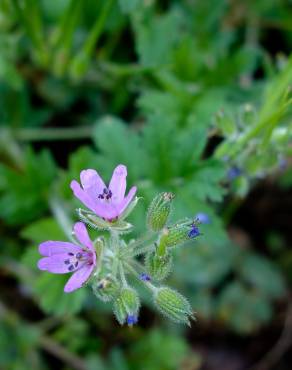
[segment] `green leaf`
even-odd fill
[[[160,16],[152,15],[143,19],[138,15],[134,20],[133,25],[136,37],[136,47],[139,58],[142,65],[149,67],[164,65],[170,62],[172,53],[178,40],[180,20],[178,14],[174,11],[173,11]]]
[[[82,288],[78,290],[71,293],[64,293],[64,286],[69,278],[69,275],[56,275],[45,272],[41,272],[40,276],[36,279],[33,289],[38,298],[39,303],[44,312],[48,314],[61,315],[70,314],[74,314],[80,311],[85,301],[86,297],[88,293],[86,289]]]
[[[139,341],[135,341],[131,347],[130,354],[136,369],[140,368],[144,370],[178,369],[183,359],[189,351],[188,346],[183,337],[178,336],[158,329],[154,329],[143,335]],[[156,351],[158,347],[160,351]]]
[[[144,5],[143,4],[142,0],[119,0],[119,4],[122,12],[125,13],[130,13],[132,12],[140,6],[140,7]]]
[[[99,156],[101,172],[104,176],[109,176],[118,163],[122,163],[128,166],[129,182],[134,178],[140,177],[143,172],[143,170],[146,160],[140,140],[137,134],[126,126],[121,120],[113,117],[105,117],[97,122],[94,134],[94,141],[99,151],[103,154]]]
[[[263,296],[257,292],[247,288],[239,282],[235,281],[226,286],[220,294],[218,299],[217,312],[219,318],[227,324],[231,326],[234,330],[242,334],[248,334],[255,331],[263,324],[270,320],[272,315],[272,308],[270,302]]]
[[[7,167],[1,167],[7,179],[7,187],[4,192],[0,196],[0,216],[9,224],[23,224],[32,220],[44,213],[48,207],[48,198],[52,184],[56,176],[56,168],[53,159],[48,151],[43,151],[36,155],[32,150],[27,150],[25,154],[25,167],[22,173]]]
[[[199,199],[204,200],[208,199],[217,202],[221,201],[225,193],[224,189],[220,183],[224,179],[225,175],[225,169],[223,163],[214,159],[210,159],[198,163],[194,166],[194,170],[192,175],[187,184],[186,182],[186,189]]]
[[[50,218],[44,218],[40,220],[36,221],[22,229],[21,233],[21,237],[22,237],[35,243],[38,244],[48,239],[53,240],[61,240],[66,239],[66,235],[57,222],[54,218],[48,217]]]
[[[285,290],[285,285],[283,277],[281,273],[277,267],[273,262],[262,256],[254,254],[246,254],[240,261],[238,268],[238,272],[243,279],[261,292],[261,294],[269,298],[276,298],[280,297],[284,294]]]
[[[236,253],[232,245],[226,243],[218,244],[212,243],[211,245],[207,245],[203,235],[200,240],[194,242],[190,242],[188,247],[175,252],[175,261],[174,268],[175,278],[179,280],[182,284],[187,282],[193,286],[200,287],[214,287],[222,282],[223,280],[231,270],[235,259]]]

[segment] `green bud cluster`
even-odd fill
[[[171,211],[172,201],[174,197],[173,193],[164,192],[157,195],[152,201],[148,210],[147,219],[147,225],[150,230],[155,232],[161,230],[165,226]]]
[[[117,319],[120,324],[124,324],[127,320],[128,317],[137,317],[140,305],[140,301],[138,296],[135,290],[131,288],[127,287],[123,287],[125,288],[122,288],[119,295],[114,302],[113,309],[115,315]]]
[[[182,323],[190,325],[190,319],[193,319],[193,313],[190,305],[186,298],[179,293],[172,289],[168,287],[160,287],[156,292],[154,297],[154,301],[158,309],[161,313],[165,315],[171,320],[178,323]]]
[[[96,268],[89,281],[95,295],[101,301],[111,303],[113,312],[118,322],[131,326],[137,323],[140,305],[140,301],[137,291],[132,288],[127,275],[131,275],[153,293],[154,303],[160,312],[175,322],[189,325],[193,314],[189,303],[182,295],[168,287],[159,287],[159,282],[167,278],[171,271],[173,264],[173,247],[183,244],[200,234],[195,221],[188,219],[183,220],[173,225],[168,225],[174,194],[166,192],[157,195],[151,203],[146,217],[146,221],[149,231],[146,235],[139,239],[127,241],[122,237],[126,232],[130,232],[133,226],[125,220],[137,204],[139,198],[136,197],[119,218],[112,221],[102,219],[90,211],[79,209],[78,214],[81,219],[95,230],[102,231],[102,235],[95,239],[93,243],[96,250]],[[144,264],[136,258],[138,256],[144,256]]]

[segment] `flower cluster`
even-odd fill
[[[108,186],[104,182],[97,172],[92,169],[83,170],[80,175],[80,185],[75,179],[71,183],[71,188],[75,196],[87,209],[78,208],[77,212],[82,222],[76,222],[73,228],[74,242],[60,241],[47,241],[39,244],[39,253],[43,256],[38,262],[38,269],[57,274],[72,273],[64,288],[65,293],[69,293],[82,287],[86,284],[90,285],[96,297],[105,302],[112,302],[113,311],[120,324],[127,324],[131,326],[137,323],[140,305],[140,299],[136,290],[129,285],[128,275],[132,275],[149,290],[158,309],[173,321],[188,324],[193,315],[189,302],[180,294],[167,286],[160,286],[160,282],[165,279],[172,269],[172,252],[174,248],[190,241],[200,235],[199,222],[209,223],[209,219],[202,214],[194,220],[190,219],[185,219],[169,226],[168,221],[172,206],[172,201],[174,197],[172,193],[162,193],[157,195],[150,204],[146,219],[148,233],[143,238],[126,242],[122,236],[134,227],[125,220],[139,200],[136,196],[137,188],[133,186],[126,196],[126,187],[127,167],[119,164],[115,169]],[[93,242],[89,237],[86,224],[98,231],[103,231],[102,237],[100,234]],[[136,257],[141,255],[145,256],[143,265]]]

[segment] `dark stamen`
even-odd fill
[[[78,260],[75,264],[75,268],[77,268],[78,264]]]
[[[70,263],[70,260],[68,259],[63,262],[67,265]]]
[[[104,192],[98,195],[98,199],[104,199],[109,200],[112,196],[112,191],[110,189],[106,188],[104,188],[103,191]]]
[[[82,253],[78,252],[76,255],[77,260],[78,259],[81,259],[82,257]]]
[[[74,270],[74,266],[71,264],[68,268],[69,272],[70,271]]]
[[[70,252],[67,254],[70,256],[74,256],[74,253]]]

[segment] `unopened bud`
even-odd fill
[[[165,256],[160,256],[155,253],[150,253],[146,256],[145,265],[146,263],[146,268],[147,270],[154,280],[162,280],[166,278],[170,272],[172,267],[172,256],[169,254],[163,255]]]
[[[152,201],[149,208],[147,216],[147,222],[148,228],[152,231],[158,231],[162,229],[165,225],[168,219],[171,209],[171,204],[174,197],[173,193],[165,192],[157,195]]]
[[[167,287],[160,287],[156,292],[154,297],[154,301],[159,311],[173,321],[178,323],[182,323],[190,325],[190,319],[194,319],[192,309],[189,303],[186,298],[179,293]]]
[[[113,310],[116,317],[118,321],[121,325],[127,322],[129,326],[136,323],[138,319],[138,314],[140,303],[139,298],[136,292],[131,288],[127,287],[122,289],[119,295],[116,299],[113,306]]]
[[[159,241],[157,248],[157,254],[160,256],[164,256],[167,248],[174,247],[178,245],[182,244],[200,235],[200,232],[196,223],[192,222],[193,223],[187,223],[179,224],[169,228],[164,229]]]

